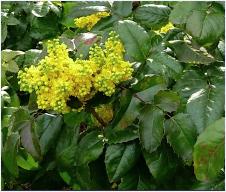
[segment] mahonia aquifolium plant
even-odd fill
[[[74,20],[76,27],[84,29],[82,28],[86,28],[89,32],[95,24],[102,18],[106,17],[110,15],[108,12],[99,12],[88,16],[87,16],[74,19]]]
[[[84,105],[86,101],[90,99],[98,92],[102,92],[107,96],[111,96],[115,91],[116,85],[124,81],[129,80],[132,76],[133,69],[130,63],[123,58],[125,50],[117,34],[113,31],[109,33],[109,37],[106,41],[103,47],[96,44],[89,50],[89,59],[85,60],[78,58],[75,61],[69,57],[67,46],[64,44],[60,43],[58,39],[52,41],[48,41],[47,45],[48,55],[35,66],[32,66],[23,70],[19,71],[18,76],[21,91],[27,91],[30,93],[35,92],[37,96],[37,100],[38,108],[47,110],[52,109],[60,113],[66,113],[72,110],[67,104],[67,102],[71,96],[77,97]]]

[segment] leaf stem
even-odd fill
[[[90,110],[92,114],[98,121],[103,127],[107,127],[105,126],[107,125],[103,120],[96,112],[94,108],[91,108]]]

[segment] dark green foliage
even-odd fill
[[[224,161],[225,157],[224,140],[225,135],[224,102],[225,91],[224,74],[225,45],[224,32],[224,2],[209,2],[129,1],[116,1],[112,3],[101,1],[62,2],[58,1],[23,2],[3,1],[1,5],[1,61],[2,65],[1,78],[2,171],[2,190],[224,190],[225,181],[224,174]],[[57,38],[68,46],[70,58],[76,59],[82,54],[82,59],[87,59],[89,55],[89,50],[95,43],[99,44],[104,43],[109,33],[113,30],[117,32],[125,48],[125,59],[133,64],[134,72],[132,79],[119,85],[114,93],[110,98],[98,92],[91,100],[87,101],[85,109],[79,112],[72,112],[65,114],[58,114],[54,111],[38,109],[35,93],[28,94],[19,90],[17,75],[18,71],[35,64],[47,55],[46,41]],[[110,16],[102,19],[88,32],[84,29],[77,29],[74,23],[75,18],[92,14],[100,11],[110,11]],[[94,108],[102,104],[111,104],[113,109],[113,119],[106,125],[101,124],[100,117],[95,116]],[[76,110],[81,106],[81,102],[73,97],[66,103]],[[172,22],[175,27],[164,33],[155,32],[165,26],[168,22]],[[99,122],[99,127],[94,121],[95,117]]]

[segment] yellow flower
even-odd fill
[[[96,45],[90,49],[89,55],[89,59],[83,60],[79,58],[74,61],[69,56],[67,47],[56,39],[52,41],[48,41],[48,55],[37,64],[18,72],[19,83],[21,91],[35,92],[37,96],[37,100],[38,108],[57,111],[61,113],[66,113],[72,110],[67,104],[71,95],[72,96],[76,97],[85,105],[86,101],[92,98],[98,91],[103,93],[108,96],[111,96],[115,91],[116,85],[131,78],[133,70],[130,63],[124,60],[123,55],[125,51],[123,46],[119,38],[115,32],[111,32],[110,36],[102,47]]]
[[[81,17],[74,19],[74,20],[76,27],[81,28],[86,28],[89,32],[97,22],[102,18],[106,17],[110,15],[108,12],[99,12],[88,16],[82,17]]]
[[[159,30],[158,30],[154,32],[161,33],[166,33],[170,30],[174,28],[173,24],[170,22],[168,24],[164,26]]]

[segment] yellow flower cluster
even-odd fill
[[[95,108],[95,111],[99,116],[106,124],[110,122],[112,120],[113,116],[113,112],[112,105],[110,104],[104,104],[106,105],[101,105]],[[100,126],[100,124],[94,117],[94,123],[98,126]]]
[[[170,21],[167,25],[164,26],[159,30],[155,32],[159,33],[166,33],[170,30],[174,28],[173,24],[172,24]]]
[[[106,17],[110,15],[108,12],[100,12],[84,17],[82,17],[74,19],[74,20],[76,27],[81,28],[86,28],[89,32],[95,24],[102,18]]]
[[[37,96],[37,100],[38,108],[43,109],[52,109],[61,113],[66,113],[72,110],[67,104],[70,96],[76,97],[83,103],[91,98],[99,91],[104,93],[105,95],[110,96],[115,92],[115,86],[121,82],[130,79],[133,71],[131,64],[123,59],[124,48],[115,32],[111,32],[109,37],[105,43],[103,48],[97,45],[90,49],[90,57],[86,60],[79,59],[73,60],[69,57],[68,50],[65,44],[61,44],[58,40],[48,41],[47,51],[48,49],[48,55],[37,64],[18,72],[19,83],[21,91],[35,92]]]
[[[100,46],[96,45],[92,48],[90,50],[90,60],[97,64],[99,69],[100,69],[99,73],[95,76],[94,83],[94,87],[95,87],[97,91],[104,92],[106,96],[111,96],[115,91],[115,85],[127,80],[130,79],[133,71],[132,67],[131,69],[131,64],[123,59],[123,55],[125,51],[123,46],[119,38],[115,33],[116,32],[110,32],[110,36],[105,43],[105,49],[102,49]]]

